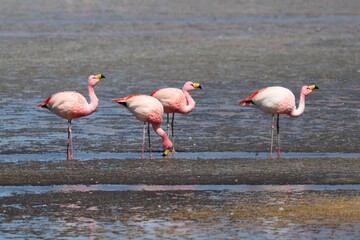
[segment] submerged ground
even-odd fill
[[[0,152],[5,162],[0,163],[0,188],[15,188],[0,198],[0,236],[6,238],[136,238],[140,239],[157,238],[252,238],[339,238],[356,239],[360,231],[359,198],[360,157],[340,158],[337,153],[359,153],[360,104],[360,23],[358,0],[332,1],[327,0],[309,1],[156,1],[51,1],[37,0],[32,2],[16,1],[2,1],[0,11]],[[198,104],[191,114],[176,116],[176,147],[179,152],[193,152],[195,157],[191,159],[176,158],[147,160],[133,159],[108,159],[106,153],[140,153],[142,124],[123,108],[113,103],[111,99],[134,93],[149,93],[160,87],[180,87],[187,81],[201,82],[203,90],[191,93]],[[255,158],[206,159],[196,156],[197,152],[248,152],[254,154],[268,152],[270,137],[270,117],[260,111],[239,106],[238,102],[255,90],[274,84],[291,88],[297,99],[301,85],[316,84],[321,88],[307,97],[305,113],[299,118],[281,117],[282,150],[289,153],[335,153],[329,158],[295,158],[281,159]],[[76,90],[87,96],[86,78],[89,74],[103,73],[107,78],[98,84],[95,91],[100,100],[98,111],[86,118],[74,120],[73,129],[76,161],[68,162],[62,158],[53,159],[51,154],[66,153],[66,121],[50,114],[47,110],[35,106],[54,92],[65,90]],[[199,190],[192,185],[249,185],[249,191],[223,190]],[[112,191],[95,188],[101,184],[129,184],[132,189]],[[30,186],[58,186],[64,190],[33,192]],[[335,191],[320,187],[317,191],[305,186],[314,185],[342,185]],[[154,150],[161,150],[161,141],[152,132]],[[88,153],[89,159],[83,162],[77,153]],[[286,187],[280,190],[268,190],[271,185]],[[182,185],[175,189],[161,188],[165,185]],[[81,187],[86,185],[94,190],[82,191]],[[265,186],[260,192],[250,186]],[[42,154],[41,162],[34,158],[35,154]],[[21,160],[21,156],[30,156],[28,160]],[[290,185],[301,186],[294,191]],[[24,187],[24,191],[18,191],[15,187]]]

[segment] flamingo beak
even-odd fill
[[[195,83],[193,84],[194,88],[197,88],[202,89],[202,87],[200,83]]]
[[[315,85],[310,85],[309,88],[310,90],[319,89],[319,87]]]
[[[170,152],[167,148],[163,153],[163,155],[161,155],[165,158],[168,158],[168,156],[170,153]]]
[[[104,78],[106,77],[102,74],[98,74],[94,76],[98,79],[100,79]]]

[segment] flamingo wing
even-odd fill
[[[163,112],[163,107],[159,101],[153,97],[147,95],[139,94],[133,94],[125,97],[112,100],[114,102],[116,102],[123,105],[140,121],[144,122],[148,122],[149,120],[154,114],[156,112],[160,115],[160,119]]]
[[[160,101],[164,108],[164,112],[167,113],[172,113],[181,111],[182,107],[186,105],[186,99],[181,89],[173,88],[165,88],[154,91],[151,95]]]
[[[268,113],[275,114],[280,114],[289,113],[295,106],[295,98],[292,92],[288,89],[283,87],[274,86],[272,87],[268,87],[257,91],[252,94],[247,98],[240,101],[240,104],[258,108]]]
[[[268,88],[264,88],[259,90],[258,90],[254,92],[249,96],[246,98],[242,99],[239,103],[241,105],[255,105],[254,100],[253,102],[254,97],[255,97],[260,93],[264,91],[264,90]]]
[[[84,96],[77,92],[71,91],[65,91],[54,94],[42,103],[37,106],[48,108],[50,111],[59,116],[66,119],[73,119],[85,116],[89,114],[88,107],[89,109],[89,105]]]
[[[45,108],[48,108],[48,106],[47,106],[51,99],[51,96],[47,98],[44,102],[37,105],[37,106]]]

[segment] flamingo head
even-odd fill
[[[106,77],[102,74],[98,74],[96,75],[90,75],[88,79],[88,85],[95,86],[100,80],[101,79]]]
[[[194,83],[190,81],[188,82],[186,82],[183,87],[183,91],[191,91],[197,88],[202,89],[202,87],[200,83]]]
[[[163,147],[164,151],[162,155],[163,157],[167,158],[170,153],[171,153],[169,149],[172,149],[173,147],[173,145],[171,141],[167,136],[166,133],[164,137],[163,135]]]
[[[162,156],[165,158],[168,158],[169,153],[170,155],[170,150],[166,149],[166,151],[165,149]]]
[[[306,96],[310,94],[314,89],[319,89],[318,86],[314,85],[310,85],[308,86],[303,86],[301,90],[301,94],[305,95]]]
[[[171,140],[166,137],[166,138],[163,139],[163,143],[164,155],[166,151],[166,150],[171,149],[173,146],[172,142],[171,141]]]

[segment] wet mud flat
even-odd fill
[[[1,235],[5,237],[23,236],[38,237],[83,237],[168,238],[191,237],[200,238],[211,236],[215,238],[260,237],[305,237],[338,238],[342,236],[356,236],[360,230],[360,193],[358,189],[312,190],[308,188],[294,190],[287,185],[344,185],[358,185],[360,181],[360,172],[359,159],[326,158],[322,159],[158,159],[150,160],[130,159],[120,160],[116,159],[83,161],[33,161],[0,163],[0,186],[19,186],[28,185],[28,191],[1,197],[0,202]],[[195,185],[245,185],[250,185],[246,191],[226,190],[199,190]],[[129,184],[129,189],[109,191],[98,186],[109,184]],[[31,186],[58,186],[56,191],[47,191],[40,193],[31,192]],[[280,191],[265,187],[262,191],[252,189],[251,185],[279,185],[284,186]],[[177,185],[173,190],[163,186]]]
[[[303,238],[314,237],[332,239],[346,237],[352,238],[358,236],[360,219],[359,198],[359,191],[332,191],[272,192],[251,192],[241,193],[222,191],[194,191],[190,190],[174,191],[130,191],[114,192],[98,191],[94,190],[89,192],[30,194],[0,198],[0,218],[2,222],[0,229],[2,236],[52,237],[88,237],[92,238],[113,237],[136,238],[142,239],[155,238],[234,238],[243,237],[250,238],[255,236],[269,238]],[[18,227],[14,228],[15,223]]]
[[[343,158],[305,159],[299,158],[283,159],[172,159],[155,159],[151,160],[131,159],[118,160],[114,159],[104,160],[72,161],[33,161],[0,163],[0,185],[20,185],[52,185],[75,184],[135,184],[170,185],[213,184],[217,185],[226,184],[230,185],[239,184],[273,184],[277,185],[296,184],[360,184],[360,166],[358,158],[341,159]]]

